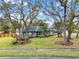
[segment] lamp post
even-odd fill
[[[61,4],[62,7],[63,5],[64,9],[64,30],[63,28],[64,32],[64,42],[66,45],[67,41],[68,43],[69,41],[66,36],[66,22],[65,24],[66,20],[66,12],[67,2],[69,1],[65,0],[59,0]]]

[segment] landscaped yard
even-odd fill
[[[0,56],[79,56],[79,9],[78,4],[79,6],[79,1],[77,0],[25,0],[11,0],[0,0]],[[38,37],[41,36],[43,37]],[[16,35],[16,39],[15,37]],[[46,37],[47,36],[49,37]],[[33,38],[34,37],[36,38]]]
[[[31,40],[32,42],[28,44],[18,45],[13,45],[12,42],[15,41],[15,38],[11,37],[0,37],[0,49],[9,49],[13,48],[11,49],[15,48],[13,49],[20,48],[79,48],[79,44],[78,46],[79,42],[79,39],[76,39],[74,38],[71,40],[74,44],[70,46],[60,45],[56,45],[55,43],[56,41],[60,41],[64,38],[57,38],[57,36],[49,36],[51,37],[39,38],[32,38]]]
[[[49,36],[51,37],[39,38],[32,38],[31,40],[32,42],[28,44],[18,45],[12,45],[12,42],[16,40],[15,39],[14,37],[0,37],[0,46],[1,52],[0,50],[0,56],[79,56],[79,52],[77,51],[72,51],[74,52],[68,51],[24,51],[24,52],[19,50],[18,52],[16,49],[18,49],[22,48],[20,49],[27,48],[79,48],[78,43],[79,45],[79,39],[72,38],[74,39],[70,41],[73,41],[74,43],[74,44],[70,46],[60,45],[56,45],[55,42],[63,39],[61,38],[57,38],[57,36]],[[16,50],[14,51],[9,51],[8,49],[12,50],[11,49],[13,50],[14,49]],[[4,48],[4,51],[2,51],[3,50]],[[7,48],[7,51],[5,51],[6,50]]]

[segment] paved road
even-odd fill
[[[79,59],[79,57],[0,57],[0,59]]]

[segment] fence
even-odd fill
[[[15,37],[17,35],[14,33],[0,33],[0,37],[4,37],[9,36]]]

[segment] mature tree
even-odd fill
[[[39,0],[35,1],[35,4],[31,3],[33,2],[29,0],[30,1],[26,1],[27,3],[26,7],[25,5],[24,7],[24,2],[25,1],[21,0],[19,4],[18,6],[17,4],[18,9],[16,10],[19,12],[17,12],[20,16],[20,20],[19,18],[20,22],[19,20],[20,24],[19,32],[20,34],[22,30],[25,29],[25,30],[30,28],[30,27],[32,24],[33,20],[35,20],[38,14],[39,8],[39,1],[37,1]],[[21,36],[21,34],[18,36],[22,37],[23,36],[24,38],[24,33],[23,32]],[[25,36],[25,38],[22,39],[26,39],[27,42],[29,39],[29,35],[27,39]],[[26,31],[25,35],[28,34]],[[24,26],[21,25],[24,24]],[[25,8],[27,9],[24,9]]]
[[[79,19],[76,21],[78,21],[76,25],[76,31],[77,29],[76,33],[77,31],[76,38],[78,38],[79,34]]]
[[[62,30],[61,32],[63,25],[61,24],[63,23],[59,21],[55,21],[54,24],[54,28],[55,28],[58,35],[58,37],[62,37]]]
[[[64,41],[66,45],[66,42],[70,42],[69,41],[66,37],[66,26],[65,21],[66,23],[66,19],[67,7],[67,2],[69,1],[65,0],[60,0],[58,1],[62,4],[60,5],[64,7]]]
[[[11,26],[10,25],[10,21],[9,23],[7,19],[2,19],[1,17],[0,22],[0,31],[4,32],[5,33],[9,33],[10,31]]]
[[[78,0],[71,0],[69,3],[69,0],[60,0],[52,1],[54,0],[49,1],[47,0],[43,0],[41,4],[42,10],[43,8],[43,13],[48,16],[52,17],[54,21],[60,20],[63,26],[63,29],[62,29],[64,33],[64,44],[68,44],[66,43],[70,42],[72,32],[74,31],[74,27],[75,27],[74,21],[75,17],[78,17],[79,15],[76,13],[78,8],[77,5],[78,7],[77,3],[78,5]],[[66,31],[68,31],[68,36],[66,36]],[[56,6],[55,2],[58,2]],[[62,5],[57,5],[60,3]],[[68,11],[68,12],[67,13],[67,11]]]
[[[75,1],[72,0],[71,2],[72,4],[70,9],[67,4],[67,0],[58,0],[61,2],[61,6],[65,7],[64,8],[64,23],[65,27],[64,25],[65,30],[64,28],[65,31],[64,35],[65,35],[64,37],[65,37],[64,39],[68,42],[70,42],[72,32],[74,31],[75,27],[74,20],[76,16],[78,16],[76,13],[76,9],[78,8],[76,8],[78,1],[79,0],[73,0]],[[67,27],[68,35],[66,39],[66,35],[65,36],[66,30],[66,25]],[[66,9],[67,10],[68,9],[69,10],[67,15]],[[66,23],[66,21],[67,21],[67,22]]]
[[[74,21],[76,17],[78,17],[77,13],[76,12],[77,7],[76,9],[76,7],[78,3],[78,0],[74,0],[73,3],[73,5],[71,9],[70,10],[68,17],[67,29],[68,33],[67,39],[71,39],[71,35],[74,30],[75,28],[76,30],[76,26]]]
[[[50,0],[52,1],[47,0],[43,0],[41,3],[41,8],[44,10],[42,12],[48,17],[49,17],[53,18],[54,22],[54,26],[55,25],[57,25],[57,23],[61,22],[61,25],[63,25],[63,20],[61,15],[60,12],[62,12],[62,9],[55,6],[54,3],[55,1]],[[58,27],[55,26],[55,30],[57,28],[57,29],[61,29],[62,30],[58,30],[58,35],[59,33],[60,31],[62,35],[63,27],[62,26],[60,27],[56,28]]]
[[[43,31],[43,35],[46,36],[47,30],[47,25],[44,21],[40,20],[39,22],[38,20],[38,25],[41,29]]]
[[[29,28],[31,26],[32,22],[37,16],[38,15],[38,11],[39,11],[39,0],[35,0],[34,5],[31,0],[29,0],[28,1],[26,0],[25,2],[24,0],[21,0],[14,4],[12,4],[10,1],[6,3],[6,1],[2,0],[3,3],[2,3],[2,5],[0,5],[0,10],[2,10],[4,13],[3,14],[7,16],[5,18],[7,18],[11,23],[16,31],[16,29],[19,29],[19,36],[18,37],[19,37],[19,39],[21,39],[21,34],[23,29],[25,28],[26,29]],[[18,23],[17,24],[19,23],[19,28],[17,28],[17,26],[15,26],[15,24],[13,20],[17,21]],[[27,3],[27,5],[24,4]],[[28,25],[27,25],[27,22],[28,22]],[[22,26],[23,24],[24,26]],[[15,9],[15,10],[14,10]],[[28,21],[29,21],[29,22]]]
[[[3,19],[8,20],[8,22],[11,22],[10,26],[12,24],[13,27],[15,28],[15,27],[13,23],[11,18],[11,14],[10,9],[13,8],[14,4],[12,4],[9,2],[7,2],[3,0],[1,0],[2,4],[0,5],[0,9],[3,13]]]

